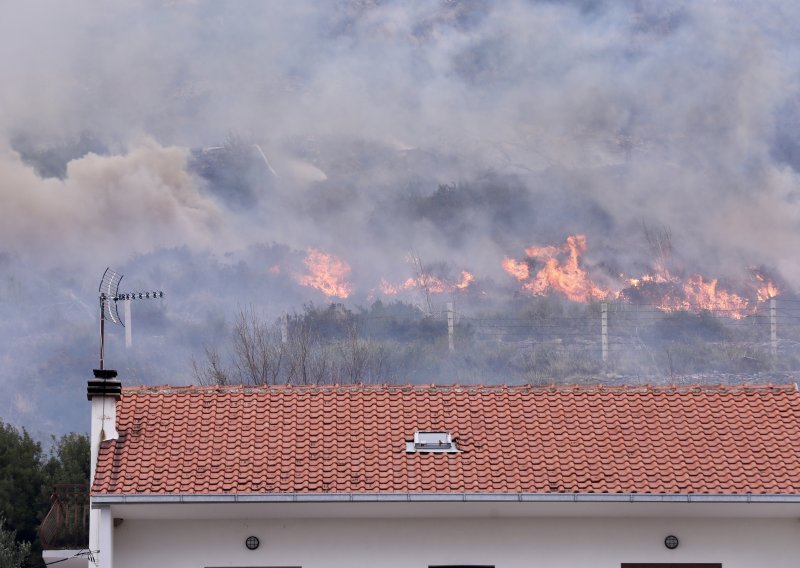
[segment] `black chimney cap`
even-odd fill
[[[106,380],[115,378],[118,374],[116,370],[104,369],[93,369],[94,377],[98,379],[102,379]]]
[[[94,369],[93,372],[95,378],[88,381],[87,390],[87,397],[90,401],[94,396],[105,397],[112,397],[117,400],[121,397],[121,382],[115,379],[117,376],[117,371],[108,369]]]

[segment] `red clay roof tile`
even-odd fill
[[[119,440],[102,442],[93,489],[93,494],[150,493],[471,492],[592,493],[757,493],[800,494],[800,395],[794,386],[686,387],[373,386],[239,387],[137,387],[124,389],[117,408]],[[458,445],[459,453],[406,453],[405,445],[417,430],[449,429]]]

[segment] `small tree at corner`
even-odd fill
[[[16,531],[5,528],[5,518],[0,515],[0,568],[21,568],[24,564],[30,554],[31,546],[30,542],[18,542],[16,539]]]

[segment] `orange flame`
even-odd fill
[[[718,279],[705,280],[702,275],[696,274],[689,277],[682,287],[682,297],[676,298],[665,296],[658,307],[664,311],[687,310],[706,310],[717,313],[723,313],[735,319],[742,319],[750,307],[748,300],[736,294],[718,288]]]
[[[751,269],[754,279],[752,291],[746,297],[722,288],[718,279],[707,279],[698,273],[687,277],[673,275],[660,263],[656,263],[653,273],[634,277],[619,276],[619,291],[602,287],[593,281],[581,264],[581,257],[587,250],[585,235],[569,235],[563,245],[531,246],[525,249],[525,258],[519,260],[505,256],[501,263],[503,270],[518,281],[523,289],[534,295],[558,293],[575,302],[618,298],[623,301],[654,304],[662,311],[691,310],[705,310],[739,319],[756,312],[757,303],[778,296],[779,287],[758,270]],[[351,269],[345,261],[335,256],[309,247],[304,263],[310,274],[294,276],[299,283],[316,289],[329,297],[348,298],[353,290],[347,279]],[[462,271],[458,282],[449,282],[439,277],[423,273],[395,285],[382,279],[379,289],[384,295],[391,296],[414,289],[424,289],[431,294],[452,293],[469,289],[476,279],[469,271]],[[275,265],[269,268],[270,273],[279,274],[282,267]]]
[[[700,273],[690,276],[684,281],[672,275],[661,266],[657,266],[656,274],[627,279],[630,289],[643,291],[648,283],[673,285],[672,291],[662,291],[661,297],[655,300],[659,308],[664,311],[689,310],[706,310],[736,319],[740,319],[755,312],[758,308],[755,304],[776,296],[779,292],[778,286],[757,273],[753,275],[760,284],[756,289],[755,302],[743,296],[720,288],[717,279],[706,280]]]
[[[475,279],[471,273],[463,270],[460,275],[460,282],[453,284],[448,283],[442,279],[435,276],[426,274],[420,275],[414,278],[408,278],[401,284],[393,284],[382,278],[379,288],[384,295],[396,295],[402,292],[417,289],[427,289],[427,291],[434,294],[447,293],[451,293],[457,290],[466,290],[472,283]]]
[[[474,275],[466,271],[461,271],[461,279],[455,286],[456,289],[462,290],[466,289],[473,283],[475,279]]]
[[[336,257],[313,248],[309,248],[304,263],[309,270],[310,274],[297,277],[297,281],[302,285],[314,288],[320,291],[328,297],[347,298],[351,292],[351,285],[345,279],[352,269],[346,262]]]
[[[380,291],[385,295],[389,296],[396,295],[403,291],[413,288],[416,284],[416,280],[412,278],[407,279],[403,284],[395,285],[382,278],[379,287]]]
[[[705,279],[701,274],[695,274],[685,279],[672,275],[661,263],[656,264],[654,273],[633,277],[619,276],[627,288],[622,293],[603,288],[591,280],[580,264],[580,257],[586,250],[586,238],[582,235],[570,235],[563,246],[532,246],[525,249],[528,260],[518,260],[506,257],[502,262],[503,270],[522,283],[522,288],[535,295],[544,295],[551,292],[559,293],[576,302],[586,302],[591,299],[620,298],[630,301],[637,297],[653,302],[663,311],[689,310],[706,310],[739,319],[755,311],[755,305],[750,299],[720,287],[718,279]],[[777,286],[760,274],[754,274],[759,284],[756,291],[757,301],[763,301],[777,295],[779,290]],[[535,275],[531,276],[529,259],[544,264]]]
[[[642,275],[637,278],[626,278],[622,275],[620,275],[630,286],[635,287],[651,283],[663,283],[676,282],[679,280],[673,277],[667,269],[663,267],[660,263],[656,263],[655,268],[655,273]]]
[[[417,280],[420,287],[426,287],[429,293],[444,293],[452,288],[440,278],[430,275],[421,275]]]
[[[580,265],[580,256],[586,249],[586,237],[582,235],[572,235],[567,237],[565,244],[561,246],[528,247],[524,250],[528,258],[540,260],[544,265],[531,280],[529,267],[526,262],[508,258],[504,259],[502,265],[505,271],[523,283],[523,288],[535,295],[544,295],[551,291],[561,293],[571,300],[579,302],[585,302],[592,298],[601,299],[614,294],[609,290],[604,290],[589,279],[587,273]]]
[[[755,277],[760,284],[757,289],[757,296],[759,303],[776,297],[779,293],[779,289],[772,281],[768,280],[760,274],[755,274]]]
[[[529,267],[527,263],[523,261],[518,261],[507,256],[502,262],[502,268],[509,274],[520,281],[524,281],[528,279],[529,275]]]

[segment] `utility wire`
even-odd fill
[[[49,562],[42,562],[36,566],[48,566],[56,564],[63,562],[82,556],[87,556],[87,558],[90,562],[94,562],[94,558],[93,551],[86,549],[87,550],[82,550],[73,555],[72,556]],[[99,549],[98,551],[94,551],[95,553],[99,553]]]

